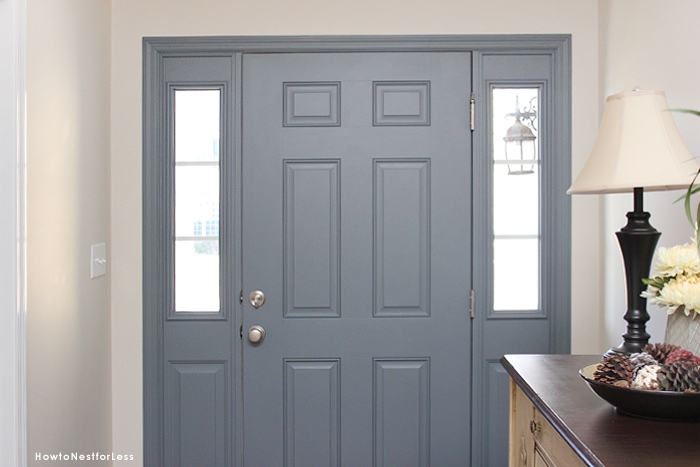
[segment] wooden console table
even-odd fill
[[[551,466],[606,466],[610,467],[637,466],[671,467],[700,466],[700,423],[654,421],[617,414],[614,408],[594,394],[578,373],[579,369],[600,361],[600,356],[544,355],[505,355],[500,362],[511,377],[510,466]]]

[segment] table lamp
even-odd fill
[[[567,192],[569,194],[600,194],[632,192],[634,197],[634,210],[627,213],[627,224],[616,234],[623,258],[626,277],[627,309],[624,318],[628,325],[621,344],[607,351],[628,354],[642,351],[651,336],[645,331],[649,315],[646,309],[646,299],[640,296],[645,287],[641,279],[648,277],[656,245],[661,234],[649,222],[650,214],[643,209],[643,190],[652,191],[686,189],[700,167],[684,141],[669,110],[665,94],[656,90],[634,90],[609,96],[606,102],[597,140],[583,168]]]

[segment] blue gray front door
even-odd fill
[[[570,201],[564,192],[570,181],[570,36],[382,36],[378,37],[168,37],[144,39],[143,277],[144,465],[151,467],[402,466],[507,465],[508,377],[498,360],[506,353],[568,353],[570,349]],[[502,138],[494,122],[504,117],[492,105],[496,94],[511,88],[538,92],[538,176],[528,179],[538,191],[538,239],[536,267],[538,304],[513,309],[495,306],[495,194],[498,157],[494,142]]]
[[[471,332],[469,309],[471,234],[471,133],[469,127],[470,53],[372,53],[243,54],[242,63],[242,361],[238,370],[242,371],[242,458],[245,466],[464,466],[470,464]]]

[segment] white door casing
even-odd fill
[[[0,362],[0,455],[5,465],[22,466],[27,464],[25,351],[26,345],[26,303],[24,215],[25,204],[24,185],[26,150],[25,144],[26,34],[26,0],[9,0],[0,2],[0,59],[4,69],[0,76],[0,298],[0,355],[4,355]]]

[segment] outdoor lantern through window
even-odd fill
[[[504,138],[505,144],[505,155],[508,162],[508,174],[513,175],[530,174],[534,173],[534,165],[537,158],[537,146],[536,137],[531,128],[536,129],[534,122],[537,116],[533,102],[534,99],[530,101],[529,107],[522,110],[520,109],[517,97],[516,98],[516,112],[505,115],[508,117],[515,117],[515,123],[508,129]]]

